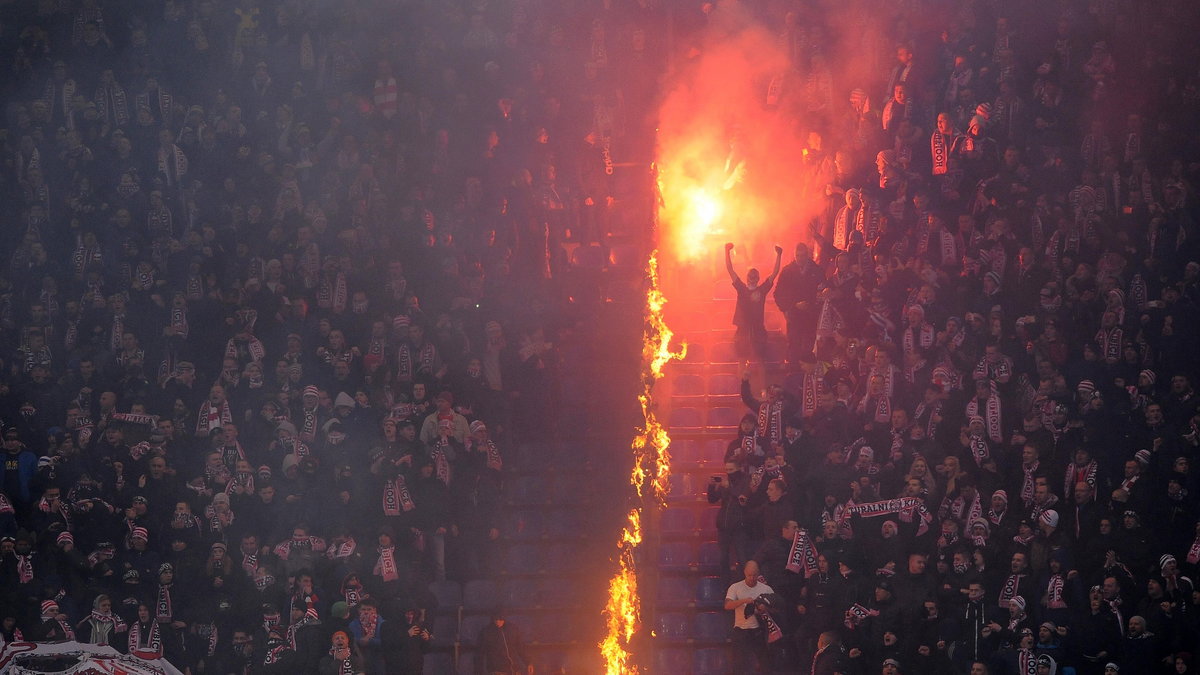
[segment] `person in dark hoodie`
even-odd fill
[[[414,601],[402,599],[388,602],[386,606],[389,619],[382,628],[382,649],[389,673],[422,673],[424,666],[424,655],[430,648],[433,636],[425,618],[427,613]]]
[[[491,675],[502,673],[506,675],[517,675],[522,672],[532,675],[535,670],[527,655],[522,638],[516,627],[507,622],[502,608],[492,612],[491,621],[481,629],[478,639],[475,660],[476,673]]]

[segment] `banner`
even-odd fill
[[[896,514],[905,522],[912,522],[913,517],[919,517],[917,536],[923,536],[928,530],[933,518],[926,508],[922,499],[917,497],[904,497],[861,504],[847,503],[842,515],[842,521],[856,515],[865,518]]]
[[[93,675],[99,673],[115,675],[184,675],[165,659],[143,659],[133,655],[121,654],[111,647],[67,641],[52,643],[17,642],[5,644],[0,651],[0,675],[41,675],[45,673],[56,675]]]

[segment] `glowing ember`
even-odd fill
[[[642,517],[646,497],[653,494],[655,507],[663,505],[669,489],[670,456],[668,450],[670,439],[665,427],[659,422],[654,411],[652,391],[655,383],[661,378],[663,367],[673,359],[682,359],[686,353],[686,344],[672,352],[670,345],[673,335],[663,318],[663,310],[666,300],[659,288],[657,250],[649,258],[647,273],[648,288],[646,298],[642,361],[643,367],[642,391],[639,396],[644,422],[631,443],[634,461],[629,481],[636,491],[636,506],[630,510],[618,544],[619,554],[619,570],[610,581],[608,602],[604,611],[607,627],[607,636],[600,644],[606,675],[624,675],[638,672],[637,666],[631,662],[631,641],[640,628],[640,604],[634,550],[642,541]]]

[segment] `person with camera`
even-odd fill
[[[752,491],[749,474],[735,461],[728,461],[726,465],[726,475],[715,474],[710,479],[707,491],[707,499],[710,504],[721,503],[717,516],[717,527],[718,545],[721,552],[721,567],[723,572],[731,577],[736,573],[737,566],[750,557],[750,531],[749,504]]]

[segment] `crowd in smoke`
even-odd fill
[[[1095,2],[1028,3],[950,2],[854,3],[836,8],[803,3],[728,3],[715,9],[753,18],[790,59],[778,82],[745,72],[756,83],[751,118],[774,114],[804,147],[785,176],[811,203],[794,213],[773,212],[788,228],[774,240],[796,248],[779,274],[753,284],[734,264],[739,348],[752,360],[764,358],[761,303],[774,302],[787,319],[788,369],[770,373],[761,395],[746,372],[741,395],[749,410],[725,456],[727,472],[708,483],[709,501],[720,505],[716,534],[733,582],[725,608],[734,610],[735,671],[849,673],[1189,673],[1199,643],[1200,598],[1190,577],[1200,572],[1198,484],[1197,328],[1200,270],[1196,213],[1198,79],[1193,31],[1199,16],[1184,3]],[[756,236],[732,228],[729,241]]]
[[[0,411],[5,459],[0,490],[0,633],[4,641],[72,638],[165,656],[186,672],[420,672],[435,608],[427,581],[491,577],[500,570],[502,488],[519,443],[557,439],[560,355],[572,345],[572,308],[597,294],[586,287],[568,299],[566,242],[592,248],[603,259],[616,198],[612,154],[643,133],[662,47],[661,13],[644,1],[613,8],[531,0],[461,2],[265,0],[70,1],[4,3],[0,10],[0,94],[5,102],[0,161]],[[476,663],[495,672],[515,637],[510,630],[485,639]]]

